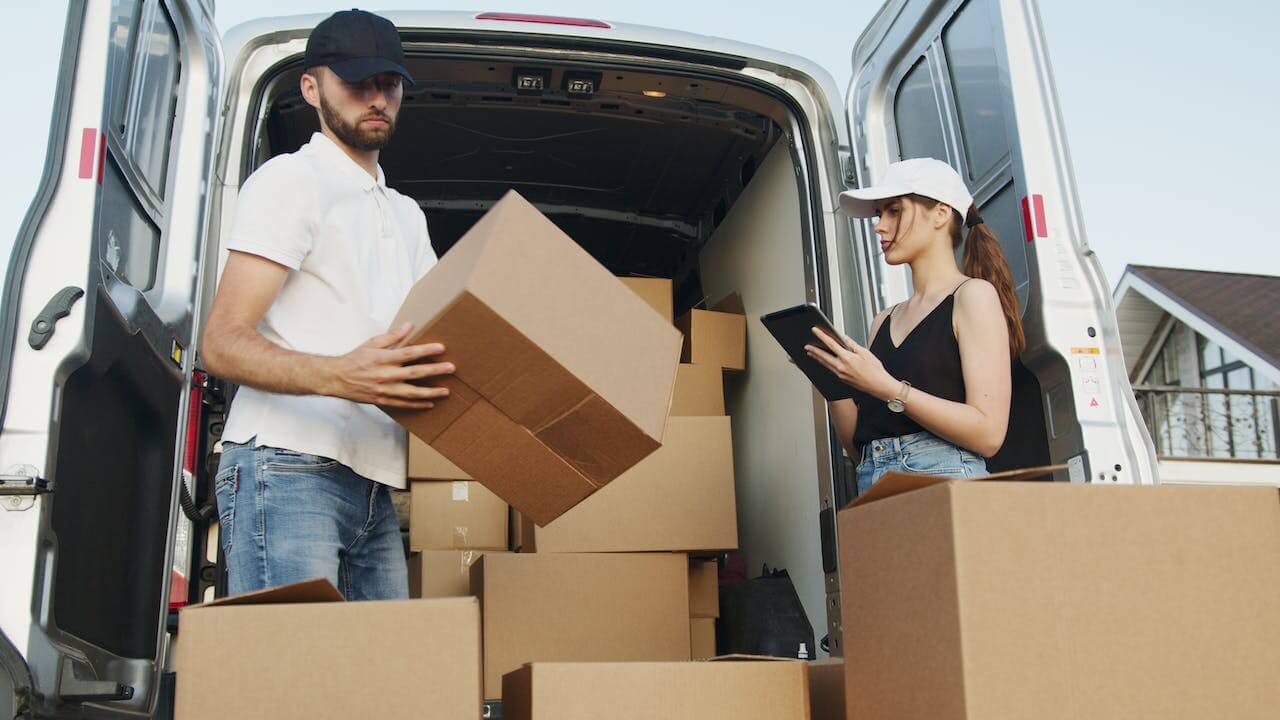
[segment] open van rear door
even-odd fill
[[[1131,390],[1125,368],[1109,287],[1086,238],[1035,0],[889,0],[853,49],[854,76],[848,94],[848,116],[853,155],[850,177],[859,187],[873,183],[894,160],[930,156],[948,161],[966,179],[988,224],[997,232],[1011,266],[1029,344],[1015,370],[1014,404],[1006,447],[990,462],[993,469],[1056,463],[1070,464],[1062,479],[1097,482],[1154,483],[1156,458]],[[884,307],[909,295],[905,270],[880,263],[875,280]],[[861,237],[874,258],[872,224],[860,223]]]
[[[185,458],[195,328],[212,164],[221,59],[210,3],[200,0],[71,0],[44,175],[14,247],[0,306],[0,563],[0,628],[31,669],[25,703],[39,716],[149,715],[156,707],[170,598],[186,599],[181,577],[189,561],[182,547],[191,529],[177,508]]]

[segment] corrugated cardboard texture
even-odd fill
[[[414,435],[408,435],[408,480],[473,480],[470,476],[430,446]]]
[[[809,720],[806,668],[802,662],[725,662],[645,663],[534,663],[508,675],[504,681],[511,692],[504,702],[504,718],[511,720],[705,720]]]
[[[385,720],[478,718],[481,704],[479,605],[474,598],[465,599],[263,605],[197,608],[181,613],[182,639],[175,662],[177,677],[175,717],[182,720],[301,720],[374,717]]]
[[[654,451],[662,441],[680,346],[680,335],[613,276],[517,194],[510,193],[490,210],[411,291],[394,323],[412,322],[415,328],[405,343],[443,342],[447,352],[440,358],[455,363],[457,374],[442,383],[452,394],[429,411],[391,413],[398,421],[466,472],[538,522],[546,523]]]
[[[718,565],[716,560],[690,560],[690,618],[719,618]]]
[[[838,657],[807,662],[809,683],[811,720],[847,720],[844,696],[844,661]]]
[[[479,482],[471,481],[416,481],[411,483],[410,534],[410,547],[414,550],[482,549],[491,550],[505,550],[508,546],[508,505]]]
[[[488,554],[472,567],[472,589],[482,601],[486,699],[501,699],[502,675],[532,661],[586,661],[689,660],[690,644],[688,609],[687,558],[678,554],[546,555],[524,554]]]
[[[691,646],[691,659],[696,660],[705,660],[716,656],[715,618],[690,618]]]
[[[674,320],[672,281],[670,279],[654,278],[622,277],[621,281],[655,310],[668,324],[672,324]]]
[[[719,416],[725,414],[722,368],[714,365],[696,365],[680,364],[677,375],[671,410],[671,416]]]
[[[745,370],[745,354],[746,328],[745,315],[694,309],[679,318],[675,323],[685,336],[680,360],[685,363],[717,366],[727,370]]]
[[[1049,720],[1087,718],[1274,718],[1280,699],[1274,668],[1280,667],[1280,505],[1274,488],[1215,486],[1102,486],[1055,483],[950,481],[843,510],[839,517],[848,717],[939,718],[1035,717]]]
[[[736,548],[738,540],[730,417],[671,417],[663,448],[553,522],[533,530],[533,543],[525,543],[521,550],[541,552],[616,552],[728,550]]]
[[[410,597],[415,598],[438,598],[471,596],[470,567],[487,553],[504,551],[466,550],[429,550],[411,554],[409,559],[410,583]]]

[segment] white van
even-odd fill
[[[873,313],[910,293],[905,270],[883,264],[869,224],[836,214],[838,192],[873,181],[896,158],[945,157],[965,176],[1010,257],[1029,342],[1017,371],[1010,437],[992,468],[1062,463],[1061,482],[1155,483],[1154,453],[1128,385],[1107,283],[1086,239],[1034,0],[888,0],[853,48],[854,78],[844,100],[827,72],[802,58],[721,39],[589,20],[484,13],[394,12],[417,84],[408,89],[396,138],[382,157],[390,184],[419,201],[441,254],[509,187],[520,191],[614,272],[675,277],[678,310],[738,291],[750,317],[807,300],[818,304],[855,339],[864,340]],[[7,717],[129,717],[165,714],[174,677],[164,672],[176,606],[210,596],[220,575],[209,483],[226,392],[200,372],[198,341],[242,181],[268,157],[298,148],[317,126],[297,87],[304,44],[320,15],[256,21],[217,37],[211,0],[72,0],[44,176],[13,252],[0,309],[0,681],[0,715]],[[832,435],[824,404],[756,322],[750,322],[748,372],[729,380],[727,403],[733,418],[742,548],[748,567],[787,567],[812,624],[841,653],[834,513],[853,496],[851,466]]]

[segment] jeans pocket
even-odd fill
[[[337,461],[323,456],[278,448],[266,447],[260,449],[264,453],[263,468],[278,470],[303,470],[308,471],[325,469],[338,465]]]
[[[215,478],[215,498],[219,511],[219,530],[221,543],[224,554],[230,554],[233,538],[236,497],[239,484],[239,465],[231,464],[221,470]]]
[[[965,469],[959,449],[955,446],[938,444],[907,452],[901,455],[899,459],[901,466],[908,472],[938,476],[961,477],[965,476]]]

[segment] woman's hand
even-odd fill
[[[805,345],[807,354],[832,371],[844,382],[870,395],[886,401],[896,396],[901,383],[888,373],[879,359],[867,349],[862,347],[846,336],[842,338],[843,343],[831,337],[815,326],[812,331],[822,345]]]

